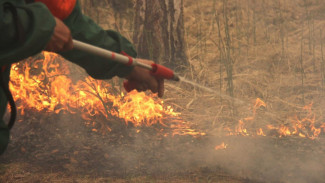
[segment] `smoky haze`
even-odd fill
[[[126,180],[131,177],[156,177],[169,180],[183,178],[190,182],[264,182],[303,183],[324,182],[325,178],[325,127],[324,123],[325,66],[324,55],[325,1],[317,0],[225,0],[221,1],[207,0],[201,1],[188,0],[182,1],[184,6],[184,45],[186,45],[187,63],[178,67],[185,68],[178,73],[190,84],[182,83],[166,82],[165,104],[172,106],[193,129],[207,134],[199,137],[171,135],[173,130],[161,125],[155,125],[148,127],[135,127],[131,124],[125,125],[125,121],[111,115],[109,120],[100,115],[93,116],[90,122],[96,122],[96,126],[86,125],[81,110],[72,114],[62,111],[58,114],[28,109],[20,116],[12,132],[12,139],[7,151],[0,159],[1,164],[27,164],[30,169],[19,172],[39,173],[58,172],[68,176],[106,177],[117,177]],[[146,34],[160,32],[156,30],[135,30],[134,19],[136,13],[133,7],[140,6],[147,2],[149,7],[160,1],[139,0],[135,1],[125,0],[129,9],[121,9],[121,1],[92,1],[82,0],[84,11],[105,28],[117,29],[138,46],[139,42],[134,37],[140,37],[142,32],[154,41],[145,40],[145,52],[148,57],[161,58],[154,53],[164,49],[153,50],[162,47],[161,35]],[[74,84],[85,77],[76,66],[69,65],[72,80]],[[98,125],[101,121],[113,129],[102,134]],[[257,98],[264,101],[266,105],[259,108],[253,107]],[[144,15],[148,19],[153,18],[158,20],[161,16]],[[255,133],[259,128],[263,129],[265,136]],[[151,27],[162,22],[149,23],[149,25],[139,27]],[[174,118],[165,118],[164,123],[169,124]],[[216,150],[223,142],[227,147]],[[114,11],[106,2],[113,2]],[[161,134],[162,129],[170,135],[165,136]],[[239,131],[240,119],[244,125]],[[121,82],[114,80],[109,82],[116,83]],[[93,127],[99,131],[92,131]]]
[[[33,167],[41,168],[40,172],[66,172],[70,175],[87,175],[93,177],[109,176],[118,177],[152,176],[161,177],[185,176],[193,178],[197,176],[208,177],[203,179],[212,181],[221,180],[232,180],[236,178],[244,182],[322,182],[325,178],[323,173],[325,169],[324,160],[324,143],[323,139],[313,141],[308,139],[265,137],[250,137],[234,136],[220,137],[208,135],[196,138],[189,136],[164,137],[157,135],[155,130],[141,127],[141,132],[137,133],[135,129],[131,127],[124,128],[119,132],[112,132],[108,135],[102,135],[92,132],[77,120],[83,120],[69,115],[63,114],[57,117],[58,121],[52,121],[54,115],[41,120],[41,124],[33,122],[21,123],[13,130],[13,139],[1,161],[2,163],[15,162],[23,162],[28,163]],[[215,146],[222,142],[228,145],[226,149],[214,150]],[[32,129],[27,129],[32,126]]]

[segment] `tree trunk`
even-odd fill
[[[156,1],[148,0],[136,0],[135,8],[134,33],[133,41],[138,51],[139,57],[153,60],[160,64],[163,64],[177,70],[185,68],[188,64],[186,53],[186,46],[184,38],[183,2],[183,0],[160,0]]]
[[[100,0],[79,0],[79,1],[81,5],[82,10],[84,14],[90,17],[95,21],[98,20],[93,18],[96,16],[98,16],[98,7],[104,7],[108,5],[109,3],[109,1],[108,0],[104,0],[98,1]]]
[[[87,15],[87,16],[91,16],[91,10],[94,6],[93,1],[91,0],[80,0],[80,2],[82,9],[83,13]]]

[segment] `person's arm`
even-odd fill
[[[85,69],[89,75],[96,79],[109,79],[115,76],[127,79],[137,84],[135,88],[139,91],[151,90],[152,92],[157,93],[159,97],[162,97],[164,92],[164,83],[162,79],[158,79],[152,76],[148,70],[138,67],[132,67],[121,64],[111,60],[77,50],[72,50],[70,51],[60,53],[63,57],[79,65]],[[125,53],[132,57],[136,57],[137,54],[132,44],[120,34],[112,30],[105,31],[92,20],[88,17],[82,14],[78,1],[72,12],[68,17],[64,19],[64,23],[70,28],[73,38],[77,40],[81,41],[119,53]],[[141,62],[152,63],[152,61],[137,59]]]
[[[159,80],[153,77],[148,70],[138,67],[131,67],[113,61],[76,50],[72,50],[72,51],[61,53],[65,58],[79,65],[85,69],[90,76],[97,79],[109,79],[115,76],[121,77],[137,83],[136,90],[141,91],[150,90],[155,93],[159,92],[157,96],[162,97],[164,92],[164,82],[161,78]],[[132,44],[120,34],[114,31],[105,31],[92,20],[89,17],[82,15],[79,3],[77,2],[76,6],[68,18],[63,21],[70,29],[74,39],[107,49],[119,53],[124,52],[132,57],[136,57],[137,54]],[[151,61],[138,59],[138,61],[147,63],[148,64],[153,62]]]
[[[113,51],[119,53],[124,52],[133,57],[137,56],[136,52],[132,44],[126,39],[118,33],[114,31],[110,30],[104,30],[88,17],[82,14],[78,1],[75,7],[70,16],[65,19],[64,22],[70,29],[74,39],[84,42]],[[86,53],[76,50],[71,50],[73,51],[59,53],[68,60],[73,62],[79,65],[85,69],[89,75],[96,79],[109,79],[115,76],[123,78],[129,75],[133,69],[133,67],[127,66],[101,57]]]
[[[19,61],[30,56],[32,56],[42,51],[46,47],[47,43],[51,40],[56,22],[54,18],[45,5],[41,3],[34,3],[26,5],[23,0],[0,0],[0,65],[4,65]],[[17,32],[20,32],[22,38],[18,38]],[[20,25],[22,26],[17,26],[17,20]]]
[[[45,48],[45,51],[56,52],[64,51],[68,51],[73,49],[73,45],[71,33],[69,28],[59,19],[55,17],[56,24],[53,34],[51,38],[47,44]]]

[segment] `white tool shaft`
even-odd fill
[[[140,62],[139,62],[134,58],[133,58],[117,53],[98,47],[76,40],[73,40],[73,44],[74,48],[75,49],[89,53],[105,58],[110,59],[123,64],[133,66],[139,66],[145,68],[149,70],[152,70],[152,66],[150,65],[144,64]],[[129,60],[131,59],[132,61]]]

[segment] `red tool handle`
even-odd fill
[[[174,77],[174,72],[170,69],[164,66],[157,64],[153,63],[155,64],[150,65],[152,66],[151,74],[158,79],[173,79]],[[125,80],[123,84],[126,91],[129,92],[135,89],[138,84],[136,81],[131,81]]]

